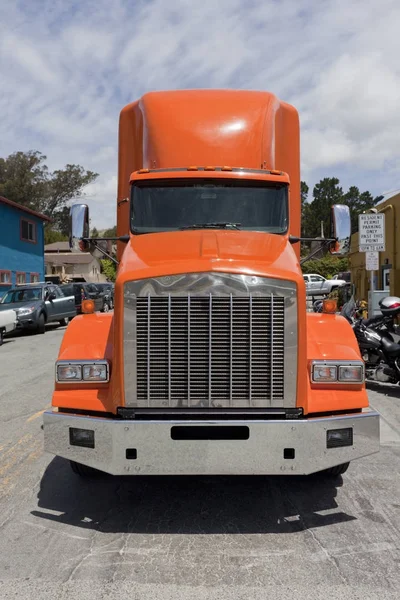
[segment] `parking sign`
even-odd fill
[[[359,214],[359,252],[374,252],[385,251],[385,216],[383,213]]]

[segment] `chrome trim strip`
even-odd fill
[[[249,302],[249,400],[250,408],[252,405],[252,381],[253,359],[252,347],[253,337],[253,297],[254,296],[250,295]],[[271,305],[271,320],[272,318],[272,304]],[[271,404],[274,398],[271,395]],[[270,301],[272,302],[272,296]],[[273,351],[271,347],[271,353]]]
[[[110,365],[108,360],[103,360],[75,359],[73,360],[57,360],[55,364],[55,379],[58,384],[66,384],[70,385],[77,384],[86,384],[84,385],[93,384],[104,384],[109,382],[110,378]],[[59,380],[57,367],[65,365],[78,365],[82,367],[82,379],[76,380]],[[87,380],[83,379],[83,366],[89,366],[92,365],[106,365],[107,380]]]
[[[230,408],[233,404],[233,296],[231,292],[230,297]]]
[[[168,296],[168,406],[171,407],[171,384],[172,386],[171,377],[171,293]]]
[[[44,413],[44,447],[47,452],[117,475],[126,474],[159,475],[256,474],[272,475],[279,474],[309,474],[378,452],[379,448],[379,414],[371,409],[359,414],[334,416],[312,419],[256,421],[249,420],[235,421],[210,420],[205,423],[197,421],[134,421],[122,419],[110,419],[79,416],[48,411]],[[171,429],[172,425],[197,426],[245,426],[249,428],[249,440],[229,440],[225,441],[199,440],[176,441],[171,439]],[[328,428],[336,429],[342,427],[353,427],[353,446],[327,449],[326,432]],[[69,446],[69,430],[70,426],[95,431],[95,449]],[[286,447],[295,449],[295,459],[284,459],[283,451]],[[136,448],[137,460],[131,460],[126,458],[126,448]]]
[[[149,294],[148,298],[147,325],[148,333],[147,356],[148,373],[147,374],[147,401],[148,407],[150,407],[151,391],[151,349],[150,342],[151,320],[151,297]],[[126,394],[126,388],[125,391]]]
[[[209,297],[209,353],[208,351],[209,357],[209,361],[208,370],[209,374],[208,391],[208,407],[211,408],[212,396],[212,363],[213,365],[212,356],[212,320],[213,316],[212,309],[212,296],[210,292]]]
[[[274,296],[272,292],[271,297],[271,377],[270,384],[271,390],[270,394],[271,398],[271,405],[274,406],[274,309],[273,311],[274,305]]]
[[[190,402],[191,396],[191,354],[190,350],[191,346],[191,297],[192,296],[188,295],[188,407],[191,407],[191,400]]]

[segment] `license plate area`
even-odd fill
[[[197,441],[204,440],[248,440],[250,437],[250,431],[248,426],[199,426],[181,425],[171,427],[171,439],[176,441],[187,440]]]

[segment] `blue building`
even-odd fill
[[[44,221],[51,221],[48,217],[0,196],[0,295],[17,283],[29,283],[37,281],[44,281],[45,270],[44,263]]]

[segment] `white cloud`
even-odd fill
[[[38,149],[47,155],[50,168],[58,168],[67,163],[76,163],[100,173],[101,178],[87,190],[93,223],[100,228],[109,226],[115,219],[118,111],[127,103],[149,90],[195,87],[243,88],[269,90],[299,108],[302,124],[302,173],[310,185],[324,175],[338,175],[344,187],[353,184],[377,194],[399,186],[400,76],[400,5],[397,0],[326,0],[320,3],[309,0],[205,0],[198,4],[188,0],[114,0],[111,6],[107,0],[87,0],[83,2],[63,0],[27,0],[5,3],[0,29],[0,75],[2,86],[0,97],[0,157],[16,150]]]

